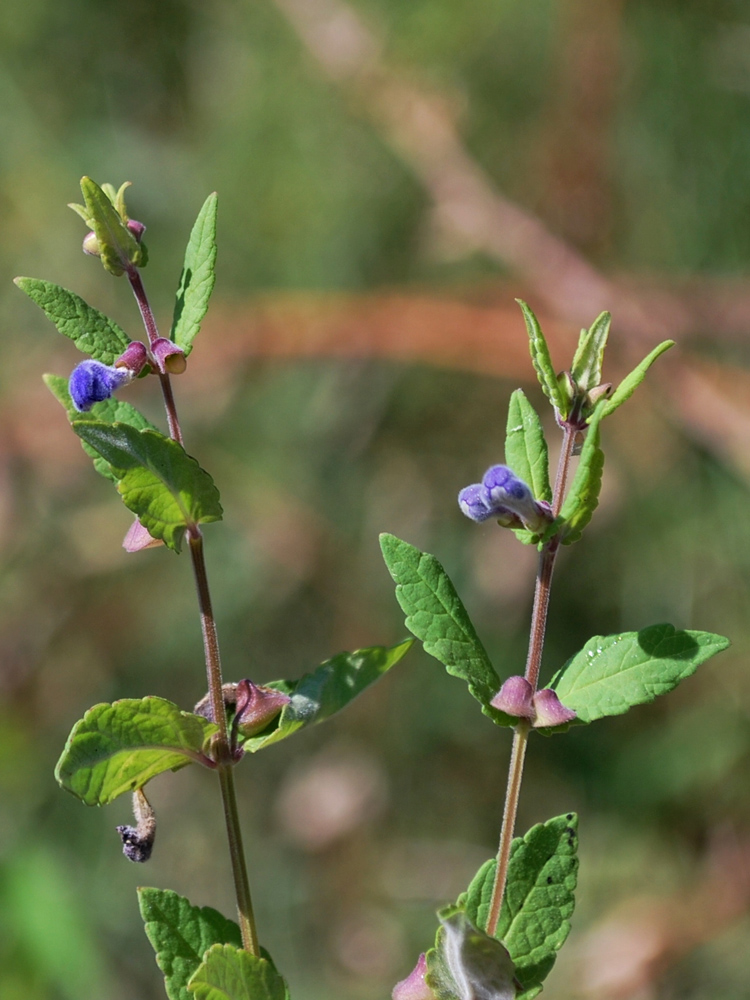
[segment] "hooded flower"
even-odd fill
[[[506,465],[494,465],[487,470],[481,483],[471,485],[460,491],[458,498],[459,507],[466,516],[478,522],[494,517],[505,527],[524,528],[534,532],[541,532],[551,522],[551,512],[548,504],[535,500],[529,486]]]
[[[81,412],[89,411],[94,404],[110,398],[115,391],[133,380],[134,373],[131,369],[123,367],[111,367],[92,359],[81,362],[71,373],[69,384],[69,391],[76,409]]]

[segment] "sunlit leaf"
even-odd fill
[[[677,630],[670,624],[659,624],[634,632],[592,637],[581,651],[571,658],[554,677],[550,684],[564,705],[576,712],[579,722],[587,723],[603,717],[622,714],[633,706],[653,701],[657,696],[670,692],[681,681],[692,674],[698,666],[729,645],[729,640],[719,635],[701,631]]]
[[[172,328],[170,336],[182,349],[186,356],[190,353],[193,341],[200,329],[215,282],[217,198],[217,193],[211,193],[202,207],[191,232],[187,248],[176,299]]]
[[[58,782],[88,805],[104,805],[124,793],[141,787],[157,774],[182,767],[192,762],[206,763],[203,750],[207,740],[217,727],[200,716],[181,711],[178,706],[162,698],[150,696],[142,699],[123,699],[110,704],[99,704],[90,709],[72,730],[55,771]]]

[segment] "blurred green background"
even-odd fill
[[[7,0],[0,8],[0,313],[4,353],[0,374],[0,994],[4,1000],[155,1000],[165,993],[137,914],[136,884],[164,886],[233,914],[218,791],[209,775],[190,769],[152,782],[159,832],[152,862],[140,869],[122,859],[114,825],[128,821],[128,802],[92,811],[58,789],[51,773],[70,726],[92,703],[153,692],[190,707],[206,690],[190,563],[161,549],[128,556],[119,545],[131,517],[86,459],[39,377],[44,370],[66,374],[79,358],[9,280],[24,273],[69,286],[139,336],[130,290],[79,252],[84,229],[64,204],[78,199],[78,178],[132,182],[130,213],[147,224],[151,261],[143,278],[165,327],[190,225],[209,190],[220,194],[220,251],[215,303],[184,377],[174,382],[188,448],[214,476],[222,492],[226,521],[205,531],[227,679],[296,677],[340,649],[397,641],[406,633],[376,542],[385,529],[437,554],[452,575],[502,676],[523,668],[535,556],[493,525],[475,526],[459,516],[454,495],[501,459],[507,395],[531,373],[516,362],[526,338],[511,299],[524,294],[555,331],[556,348],[570,351],[578,326],[595,318],[586,294],[562,304],[511,258],[440,224],[425,176],[441,165],[427,154],[421,172],[390,133],[376,100],[389,80],[434,96],[487,189],[518,204],[623,289],[650,298],[657,326],[614,321],[613,371],[677,327],[684,335],[640,395],[605,427],[607,465],[601,509],[581,542],[559,560],[544,671],[547,677],[591,636],[663,621],[725,633],[734,645],[666,700],[558,738],[532,740],[518,830],[573,808],[581,813],[581,879],[573,933],[546,987],[557,1000],[739,1000],[748,996],[750,871],[749,519],[750,433],[750,8],[739,0],[408,0],[197,2]],[[435,908],[454,897],[496,845],[510,740],[480,715],[467,690],[420,650],[340,717],[244,762],[237,776],[260,933],[299,1000],[375,1000],[386,997],[432,939]],[[128,397],[160,420],[155,388],[146,379]],[[465,332],[439,325],[455,306],[468,319]],[[471,317],[488,317],[494,334],[477,338]]]

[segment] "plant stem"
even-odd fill
[[[514,733],[494,881],[486,927],[487,935],[494,936],[497,929],[507,877],[511,846],[513,838],[530,725],[527,720],[520,720],[514,729]],[[537,688],[544,645],[553,571],[559,547],[559,540],[553,537],[540,552],[531,622],[525,677],[534,692]],[[557,517],[562,507],[576,432],[566,425],[556,475],[552,506],[553,516]]]
[[[229,843],[237,906],[238,917],[244,949],[256,957],[260,957],[260,950],[253,910],[236,799],[233,770],[231,764],[219,766],[218,771],[220,780],[225,819]]]
[[[203,537],[198,524],[192,524],[186,529],[197,588],[208,685],[212,716],[218,730],[212,742],[213,755],[219,777],[235,890],[239,923],[244,949],[257,957],[261,957],[254,916],[236,799],[233,771],[233,760],[230,747],[226,713],[223,696],[223,684],[218,637],[204,557]],[[151,345],[160,336],[138,269],[132,267],[127,272]],[[183,440],[169,375],[161,372],[159,376],[171,438],[181,444]]]

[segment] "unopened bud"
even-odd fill
[[[392,992],[392,1000],[435,1000],[435,995],[425,981],[425,977],[427,969],[425,954],[422,952],[414,969],[408,977],[396,984]]]
[[[604,383],[589,390],[588,395],[592,409],[602,398],[607,398],[611,395],[613,388],[612,383]]]
[[[535,728],[555,727],[569,723],[577,718],[576,712],[568,708],[561,703],[556,692],[551,689],[543,689],[536,692],[533,697],[533,704],[536,714],[536,718],[533,724]]]
[[[152,852],[156,831],[156,823],[155,814],[142,789],[137,789],[133,794],[133,809],[136,826],[120,826],[116,828],[122,840],[124,855],[130,860],[137,863],[143,863],[149,860]]]
[[[177,375],[183,373],[186,368],[186,358],[182,349],[172,341],[166,338],[159,338],[151,344],[151,352],[158,370],[163,374],[172,374]]]
[[[490,703],[495,708],[513,717],[522,718],[533,720],[535,715],[533,703],[533,690],[531,684],[523,676],[510,676],[503,684]]]
[[[124,368],[129,370],[137,377],[148,362],[148,353],[144,344],[139,341],[132,341],[123,353],[114,363],[114,367],[119,368]]]
[[[129,220],[125,223],[128,229],[140,245],[142,237],[147,227],[142,223],[135,220]]]
[[[84,253],[90,255],[99,257],[101,254],[98,240],[94,231],[90,231],[83,240],[82,248]]]
[[[238,682],[236,689],[236,707],[235,724],[244,737],[250,737],[260,732],[268,726],[291,700],[290,696],[283,692],[270,687],[256,685],[247,678]]]

